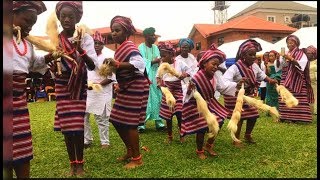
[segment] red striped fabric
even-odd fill
[[[219,116],[224,119],[231,116],[229,110],[227,109],[218,102],[214,96],[214,94],[215,90],[211,80],[208,80],[205,75],[204,70],[199,70],[193,78],[193,82],[200,88],[199,91],[200,93],[207,102],[208,100],[208,106],[212,111],[210,112],[213,112]]]
[[[254,107],[247,105],[244,101],[243,107],[243,111],[241,113],[241,120],[254,118],[258,118],[259,116],[258,110]],[[235,106],[237,97],[236,96],[232,96],[224,95],[224,99],[225,107],[229,109],[231,111],[233,111]],[[250,95],[250,97],[255,97],[252,95]]]
[[[284,102],[281,102],[281,98],[279,95],[279,107],[280,119],[283,120],[297,121],[306,122],[312,122],[312,116],[310,106],[308,102],[307,88],[306,87],[305,82],[303,82],[303,85],[300,92],[298,93],[293,92],[289,89],[288,89],[293,95],[295,97],[298,99],[299,103],[296,107],[290,108],[287,107]]]
[[[149,93],[149,86],[148,81],[142,74],[138,74],[132,71],[125,70],[121,70],[116,73],[118,83],[121,90],[118,93],[110,115],[110,121],[116,122],[121,124],[137,126],[143,124],[145,119],[146,113],[147,102]],[[114,56],[116,61],[123,62],[129,62],[130,57],[134,54],[141,54],[137,48],[132,41],[126,41],[122,43],[116,51]]]
[[[54,126],[54,130],[59,131],[63,133],[79,132],[83,132],[84,128],[84,118],[86,107],[86,91],[82,92],[83,99],[79,100],[76,100],[70,99],[70,92],[66,89],[68,89],[67,85],[69,77],[68,75],[63,75],[59,77],[56,77],[55,81],[56,103],[56,110]]]
[[[176,105],[172,108],[174,112],[170,111],[168,104],[167,106],[165,95],[162,95],[161,105],[160,110],[159,116],[164,119],[167,120],[171,120],[172,116],[177,112],[182,112],[182,105],[183,96],[182,89],[181,80],[176,80],[178,81],[163,81],[164,86],[167,87],[172,94],[176,100]]]
[[[146,114],[146,110],[149,93],[149,84],[147,78],[143,74],[139,74],[132,71],[124,70],[119,70],[116,74],[120,89],[116,97],[115,102],[111,111],[110,121],[126,125],[131,125],[136,126],[144,124]],[[123,42],[116,51],[114,56],[116,61],[123,62],[129,62],[130,57],[135,54],[141,54],[133,42],[128,40]]]
[[[87,71],[85,63],[83,59],[82,58],[78,59],[77,51],[76,51],[74,46],[68,39],[64,33],[63,32],[59,34],[59,39],[60,47],[64,48],[68,52],[74,52],[68,55],[73,58],[77,63],[77,65],[73,62],[66,58],[61,57],[61,61],[64,66],[68,69],[69,73],[71,72],[71,74],[69,77],[69,81],[67,85],[68,89],[70,93],[70,98],[73,99],[77,100],[82,99],[81,95],[82,95],[81,91],[84,91],[84,85],[86,84],[87,78]]]
[[[92,36],[94,40],[99,41],[102,43],[105,43],[105,41],[100,32],[98,31],[96,31]]]
[[[56,10],[55,8],[56,14],[58,19],[60,20],[60,17],[61,9],[66,6],[72,7],[73,11],[74,10],[76,18],[76,22],[78,23],[80,21],[83,14],[83,8],[82,1],[59,1],[56,5]]]
[[[196,85],[197,89],[207,103],[210,112],[217,116],[217,121],[218,119],[219,124],[223,123],[224,119],[228,117],[230,117],[230,111],[223,106],[214,98],[214,94],[215,90],[212,85],[210,80],[207,79],[205,75],[203,70],[201,70],[196,73],[192,79],[192,80]],[[182,118],[183,120],[181,124],[181,135],[183,136],[187,134],[191,134],[195,133],[200,130],[207,128],[207,124],[203,116],[198,113],[196,101],[193,97],[188,102],[183,104],[182,114]]]
[[[137,54],[141,55],[139,51],[133,42],[128,40],[124,42],[123,42],[116,51],[114,56],[116,61],[123,62],[129,62],[130,57],[133,55]],[[141,76],[141,75],[134,72],[135,71],[122,69],[116,72],[116,77],[120,87],[123,86],[127,86],[128,84],[126,83],[130,82],[139,76]]]
[[[236,64],[239,70],[242,77],[247,77],[251,83],[257,87],[259,86],[259,84],[256,80],[256,78],[252,69],[251,70],[252,66],[248,67],[243,63],[241,59],[239,60],[238,60]],[[245,110],[241,112],[241,120],[254,118],[258,118],[259,116],[258,110],[254,107],[247,105],[244,101],[243,106],[243,110]],[[235,106],[237,97],[235,96],[224,95],[224,99],[225,107],[231,111],[232,112]],[[246,94],[247,96],[254,97],[252,94]]]
[[[26,95],[25,91],[26,85],[25,81],[27,74],[23,73],[24,74],[15,74],[14,72],[13,77],[13,133],[13,148],[12,146],[13,154],[13,163],[18,164],[33,159],[33,153],[32,138],[31,131],[29,114],[27,106]]]
[[[292,63],[289,62],[289,63],[285,70],[285,75],[282,75],[282,80],[281,78],[282,83],[285,87],[293,92],[298,93],[302,92],[302,87],[305,83],[306,84],[307,92],[307,98],[309,103],[313,103],[314,101],[314,97],[313,90],[311,86],[311,82],[309,72],[310,64],[309,60],[304,71],[301,71],[295,67]],[[288,53],[288,54],[298,61],[301,59],[304,53],[303,50],[297,47]],[[286,78],[289,77],[291,78]]]
[[[120,123],[120,124],[136,126],[144,124],[146,113],[147,104],[149,92],[149,85],[147,79],[142,75],[138,77],[130,82],[128,82],[129,86],[128,85],[125,89],[121,89],[118,93],[116,97],[115,102],[111,111],[110,120],[112,122]]]
[[[130,58],[131,53],[135,52],[139,54],[140,54],[139,50],[138,49],[132,41],[126,40],[128,41],[123,42],[115,52],[114,58],[116,58],[114,59],[120,62],[128,61],[129,56]]]
[[[208,128],[207,123],[203,116],[199,114],[199,113],[196,106],[196,102],[194,98],[191,98],[187,103],[183,104],[182,117],[181,128],[180,135],[182,136],[195,133],[199,131]],[[219,117],[217,117],[218,122],[224,121]]]
[[[12,124],[13,120],[13,109],[12,84],[13,80],[12,73],[4,71],[3,72],[3,122],[3,165],[6,165],[12,163],[13,157],[12,159],[13,145],[12,147],[13,141],[13,137],[12,139],[13,132],[13,128]]]
[[[37,11],[37,15],[38,15],[46,11],[47,9],[45,5],[42,1],[12,1],[12,5],[13,11],[16,11],[23,8],[31,8],[36,10]]]
[[[237,61],[236,64],[242,76],[243,77],[247,77],[251,83],[253,85],[257,87],[259,87],[260,83],[257,82],[256,79],[255,75],[252,69],[252,66],[248,67],[244,64],[242,59],[241,59]]]
[[[222,63],[225,61],[226,57],[225,53],[221,51],[218,49],[217,48],[215,44],[214,43],[209,47],[211,48],[206,51],[205,52],[199,61],[198,66],[201,68],[203,64],[209,60],[210,59],[214,57],[218,58],[221,64]]]
[[[304,77],[303,75],[303,71],[302,71],[298,69],[290,62],[289,61],[287,68],[287,77],[291,77],[289,78],[285,78],[283,84],[285,87],[293,91],[294,92],[300,92],[301,90]],[[302,50],[297,47],[288,53],[288,54],[298,61],[302,58],[303,54],[304,54]]]

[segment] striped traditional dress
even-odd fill
[[[116,76],[119,86],[120,90],[117,94],[113,107],[111,111],[110,120],[113,123],[124,125],[134,126],[143,125],[145,121],[147,104],[148,100],[149,90],[149,82],[147,78],[139,68],[139,71],[119,70],[116,72]],[[127,62],[134,63],[131,58],[139,56],[138,61],[141,61],[144,65],[143,59],[139,51],[132,41],[124,41],[119,47],[116,51],[114,56],[116,61],[123,62]]]
[[[12,130],[13,110],[12,86],[12,73],[4,72],[3,77],[3,165],[10,165],[10,164],[12,160],[12,150],[13,148],[12,143],[13,145]],[[4,60],[7,61],[8,59]]]
[[[259,85],[258,81],[260,81],[264,80],[266,76],[264,72],[259,68],[257,64],[254,63],[252,66],[248,67],[243,63],[241,59],[240,59],[225,72],[224,77],[232,81],[239,82],[242,77],[246,77],[252,85],[253,86],[257,88]],[[244,101],[243,106],[243,110],[241,113],[241,120],[255,119],[259,117],[259,113],[257,109],[257,108],[247,105]],[[224,99],[225,107],[232,111],[233,111],[234,107],[235,107],[237,96],[224,95]],[[245,92],[246,97],[247,96],[254,97],[254,93],[253,91],[251,92]]]
[[[31,160],[33,157],[32,138],[31,131],[29,114],[27,105],[25,89],[26,87],[25,78],[26,80],[27,74],[25,73],[14,73],[13,76],[13,164]]]
[[[77,65],[69,60],[61,57],[62,75],[55,77],[56,108],[54,127],[54,131],[60,131],[64,134],[69,133],[82,133],[84,130],[84,118],[86,107],[86,95],[87,71],[86,66],[83,59],[75,49],[68,38],[63,33],[59,33],[60,42],[60,46],[68,52],[69,56],[76,60]],[[94,61],[95,65],[97,61],[97,56],[94,47],[94,42],[91,36],[86,33],[81,42],[81,46],[86,52],[86,54]]]
[[[19,44],[16,43],[16,37],[13,38],[14,49],[12,54],[13,58],[11,59],[13,71],[13,127],[12,131],[13,133],[13,141],[12,148],[13,164],[18,164],[30,161],[33,157],[32,134],[31,135],[30,119],[27,105],[26,90],[26,82],[25,82],[27,75],[30,71],[37,72],[43,74],[47,71],[47,66],[43,56],[37,56],[34,51],[33,47],[31,43],[23,39],[21,43]]]
[[[3,42],[3,96],[2,94],[3,102],[3,166],[9,167],[11,164],[13,159],[12,157],[13,141],[12,132],[13,108],[12,87],[13,77],[12,72],[13,68],[12,63],[12,58],[13,50],[12,45],[11,38],[8,33],[8,36],[5,36],[6,31],[4,31]]]
[[[227,109],[218,102],[214,96],[215,89],[214,86],[214,79],[210,80],[206,77],[203,70],[199,70],[192,79],[198,91],[202,96],[207,103],[210,112],[216,115],[220,127],[223,125],[224,121],[230,113]],[[191,99],[183,104],[182,115],[181,131],[180,133],[182,137],[187,134],[191,134],[199,132],[205,132],[208,128],[207,123],[203,116],[198,113],[196,101],[193,96]]]
[[[161,105],[160,110],[159,116],[164,119],[167,120],[171,120],[172,116],[178,112],[182,113],[183,95],[182,84],[181,80],[176,77],[171,75],[172,74],[165,73],[167,74],[164,74],[161,81],[164,87],[168,87],[169,90],[172,94],[176,100],[176,105],[172,109],[172,113],[169,108],[170,107],[166,104],[166,100],[164,95],[162,95]],[[191,76],[192,75],[192,70],[184,61],[178,60],[179,61],[174,61],[171,65],[176,71],[176,72],[180,73],[185,72]],[[159,75],[157,72],[157,77],[159,77]],[[183,79],[186,80],[187,78]]]
[[[309,103],[312,102],[313,97],[313,93],[307,87],[307,83],[304,71],[304,69],[309,67],[306,67],[307,63],[303,67],[303,62],[308,62],[307,58],[303,51],[297,48],[288,53],[294,58],[294,59],[298,61],[303,70],[300,70],[296,67],[290,63],[286,66],[284,66],[282,70],[282,74],[280,84],[285,86],[293,95],[293,96],[297,98],[299,102],[298,106],[291,108],[286,107],[285,103],[281,102],[281,98],[279,95],[279,106],[280,120],[300,121],[303,122],[312,122],[312,116],[310,107]],[[282,63],[285,63],[282,58]]]
[[[84,118],[86,107],[86,92],[84,91],[82,94],[82,98],[78,100],[70,99],[70,93],[68,90],[68,83],[70,76],[66,72],[60,76],[55,78],[55,82],[56,104],[56,110],[54,126],[54,130],[57,131],[61,131],[62,133],[79,132],[83,132],[84,128]],[[84,90],[86,89],[85,88],[81,88]]]
[[[172,109],[172,112],[166,102],[166,98],[165,95],[162,95],[160,111],[159,116],[164,119],[167,120],[172,120],[172,116],[176,113],[178,112],[182,112],[182,104],[183,96],[182,89],[181,80],[176,80],[178,81],[163,81],[163,86],[168,88],[176,100],[176,104],[175,105]]]

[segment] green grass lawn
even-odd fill
[[[271,178],[301,178],[305,177],[312,178],[317,178],[317,116],[314,116],[312,124],[278,123],[274,122],[262,112],[253,132],[253,136],[257,143],[256,145],[251,145],[245,144],[245,148],[239,149],[232,147],[230,133],[227,127],[229,120],[226,120],[218,136],[215,149],[219,156],[217,157],[209,157],[203,161],[197,158],[196,152],[195,135],[186,136],[186,142],[182,144],[179,142],[179,138],[176,120],[174,120],[174,142],[169,145],[165,143],[166,137],[166,132],[160,132],[155,130],[154,122],[148,122],[146,132],[140,135],[140,146],[146,146],[151,150],[148,152],[141,150],[143,157],[144,165],[138,168],[131,170],[125,170],[123,167],[124,163],[116,162],[116,158],[124,154],[125,148],[120,138],[111,123],[110,126],[110,141],[111,145],[109,149],[101,149],[99,139],[97,126],[91,115],[91,122],[94,138],[94,144],[89,149],[85,149],[85,162],[86,178],[131,178],[135,177],[154,178],[184,177],[201,178],[256,178],[260,177]],[[31,162],[31,178],[46,178],[50,177],[61,178],[65,178],[69,170],[69,161],[62,133],[53,131],[54,116],[55,110],[55,102],[50,102],[28,103],[30,114],[33,139],[34,158]],[[242,129],[241,139],[243,139],[245,128],[245,124]]]

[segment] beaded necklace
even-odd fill
[[[24,51],[21,53],[15,41],[13,39],[12,42],[17,53],[21,56],[22,56],[26,55],[27,51],[27,44],[25,40],[23,38],[22,40],[24,47]]]

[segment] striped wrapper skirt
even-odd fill
[[[244,120],[253,119],[259,118],[259,113],[257,109],[257,108],[247,105],[244,101],[243,104],[243,111],[241,112],[241,116],[240,120]],[[233,111],[236,103],[237,96],[231,96],[225,95],[224,98],[225,107],[231,111],[231,115]],[[255,97],[252,95],[248,97]]]
[[[13,154],[13,164],[20,164],[29,161],[33,158],[33,153],[32,138],[31,131],[29,114],[27,104],[25,88],[26,88],[26,82],[25,82],[27,75],[26,73],[18,74],[13,73],[13,78],[13,133],[13,145],[12,150]]]
[[[147,79],[143,76],[138,76],[137,78],[127,83],[119,83],[120,90],[117,95],[111,112],[110,118],[110,122],[126,126],[136,126],[143,125],[145,121],[147,104],[149,93],[149,84]],[[127,88],[121,88],[125,86]]]
[[[189,101],[183,104],[182,114],[182,118],[180,135],[183,136],[200,132],[207,132],[208,128],[207,123],[203,115],[200,115],[197,109],[196,99],[192,98]],[[214,108],[212,104],[208,104],[209,111],[217,117],[217,120],[219,124],[220,129],[221,128],[224,122],[225,117],[221,117],[214,113]]]
[[[288,89],[299,102],[298,106],[292,108],[288,108],[285,103],[286,102],[281,102],[281,97],[279,96],[278,98],[279,106],[280,120],[300,121],[303,122],[312,122],[312,116],[310,106],[308,102],[306,83],[303,84],[303,85],[300,93],[294,93],[290,90]],[[282,83],[281,81],[281,85],[283,85]]]
[[[13,135],[13,110],[12,83],[13,82],[12,77],[12,72],[5,72],[4,70],[3,75],[3,164],[4,166],[8,166],[12,163]]]
[[[67,89],[67,85],[69,80],[69,76],[63,73],[60,77],[56,77],[55,80],[56,105],[56,109],[54,125],[54,130],[56,131],[60,131],[64,134],[75,133],[83,133],[84,129],[84,118],[86,107],[86,90],[84,93],[83,99],[81,100],[71,100],[70,97],[70,93]]]
[[[163,119],[168,120],[172,120],[172,116],[176,113],[178,112],[182,112],[183,99],[183,95],[182,90],[181,80],[177,80],[179,81],[164,81],[165,87],[167,87],[172,94],[176,100],[176,105],[172,108],[172,112],[166,102],[166,98],[164,94],[162,94],[161,104],[159,116]]]

